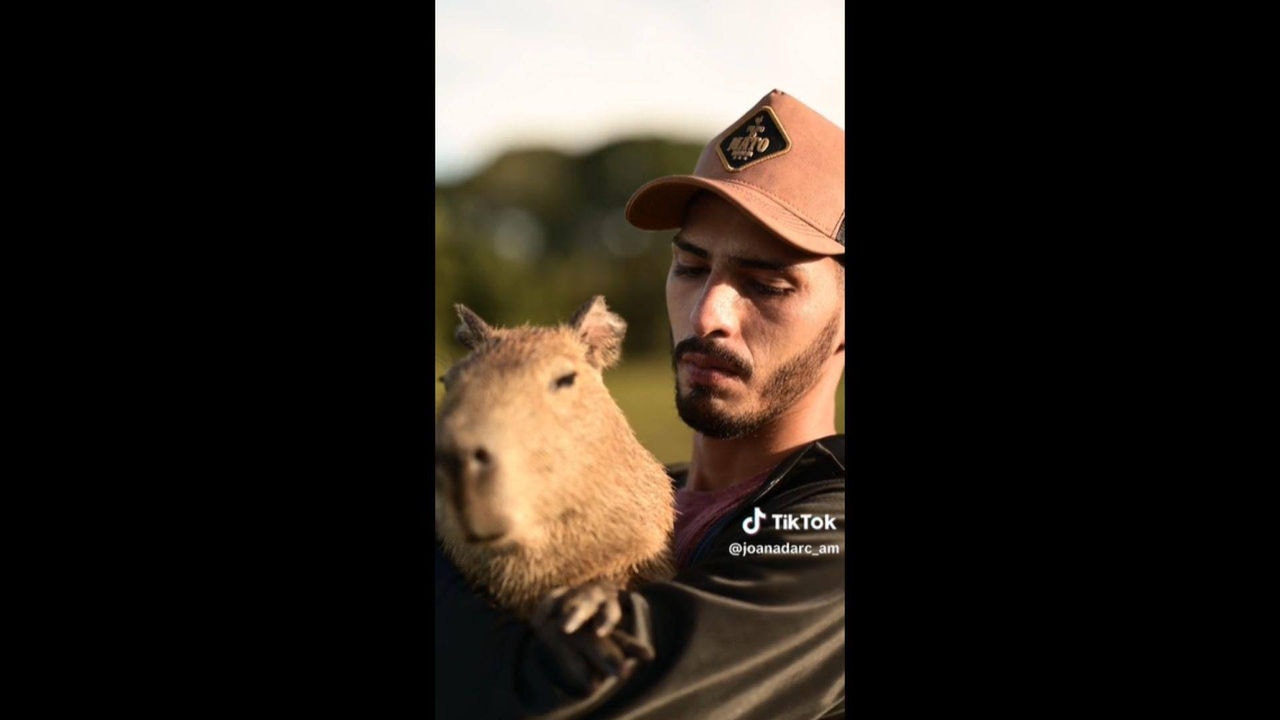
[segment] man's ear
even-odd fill
[[[622,343],[628,325],[620,316],[608,310],[603,296],[597,295],[589,300],[575,312],[570,322],[571,327],[586,346],[588,362],[598,369],[603,370],[616,364],[621,358]]]

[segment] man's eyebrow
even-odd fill
[[[687,252],[704,259],[708,257],[709,253],[704,249],[698,247],[681,239],[682,235],[678,234],[672,240],[674,245]]]
[[[760,259],[737,256],[732,256],[728,259],[733,264],[741,267],[773,271],[785,271],[793,269],[794,263],[768,261]],[[678,233],[671,241],[680,249],[704,259],[709,258],[709,253],[705,250],[682,239],[682,235]]]

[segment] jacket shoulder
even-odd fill
[[[834,435],[813,441],[781,463],[775,471],[774,477],[767,483],[767,490],[756,500],[763,500],[765,495],[788,488],[831,480],[843,481],[846,475],[845,452],[845,435]]]
[[[819,447],[824,452],[828,454],[839,466],[842,472],[846,465],[846,436],[842,434],[838,434],[815,441],[814,445]]]

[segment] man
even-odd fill
[[[674,229],[673,260],[665,285],[679,416],[696,431],[689,467],[673,470],[679,512],[674,541],[677,577],[630,592],[570,592],[545,606],[532,628],[501,618],[465,589],[437,549],[437,709],[441,716],[500,717],[721,718],[838,718],[844,715],[844,437],[835,434],[835,393],[844,367],[844,132],[799,101],[775,89],[707,145],[691,175],[660,178],[640,188],[627,204],[627,219],[642,230]],[[621,669],[598,658],[620,653],[574,615],[585,597],[610,607],[625,652],[648,661],[629,660]],[[579,641],[605,643],[604,650],[563,641],[566,626]],[[602,671],[585,681],[592,664]]]

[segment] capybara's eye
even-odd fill
[[[556,379],[553,389],[558,389],[568,387],[573,385],[577,372],[571,372]]]

